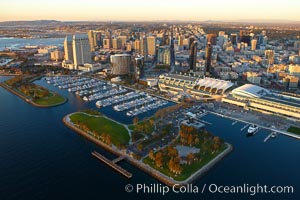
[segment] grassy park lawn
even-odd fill
[[[212,160],[226,149],[226,147],[224,144],[221,149],[218,151],[213,153],[209,153],[202,155],[201,160],[198,160],[189,165],[187,164],[185,164],[181,165],[183,169],[181,174],[177,175],[176,175],[170,171],[166,165],[160,168],[155,165],[155,162],[150,159],[148,155],[143,161],[146,164],[159,171],[169,177],[172,177],[174,180],[179,181],[184,181],[201,168]]]
[[[62,96],[54,92],[49,91],[47,88],[37,85],[31,82],[33,80],[41,77],[21,76],[17,76],[13,78],[6,81],[5,82],[6,85],[22,96],[28,99],[30,99],[35,103],[41,106],[43,106],[47,107],[59,105],[67,101],[66,100],[63,96]]]
[[[41,105],[50,106],[57,105],[62,103],[65,102],[66,99],[62,96],[61,96],[56,93],[53,93],[51,91],[47,97],[45,97],[32,100],[37,104]]]
[[[291,133],[293,133],[299,135],[300,135],[300,127],[290,126],[288,130],[287,131]]]
[[[126,128],[123,126],[113,121],[101,116],[91,116],[84,113],[75,113],[70,116],[71,121],[75,124],[78,124],[78,122],[87,126],[91,132],[93,132],[100,136],[103,134],[109,134],[111,137],[111,142],[116,146],[121,146],[126,145],[129,143],[130,137]]]

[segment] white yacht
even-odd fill
[[[96,103],[96,107],[100,108],[101,106],[101,101],[97,101]]]
[[[255,133],[258,129],[259,127],[253,124],[250,126],[249,125],[248,132],[248,133],[252,134],[250,133]]]

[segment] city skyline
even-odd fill
[[[251,4],[238,4],[235,0],[222,1],[216,0],[213,4],[209,1],[201,2],[195,0],[191,0],[187,3],[178,0],[168,1],[151,0],[153,1],[142,2],[135,0],[122,1],[120,0],[100,2],[95,0],[77,1],[66,0],[62,2],[57,0],[47,1],[43,0],[39,1],[33,0],[24,1],[16,0],[0,2],[2,10],[0,14],[0,21],[29,20],[51,19],[65,21],[142,21],[171,20],[201,21],[206,20],[238,21],[248,20],[283,20],[300,21],[300,16],[298,9],[300,6],[300,2],[295,0],[286,0],[283,5],[282,0],[277,0],[270,2],[255,0],[251,1]]]

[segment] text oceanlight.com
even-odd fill
[[[205,193],[218,194],[247,194],[252,196],[258,194],[293,194],[294,190],[293,186],[274,186],[262,185],[258,184],[254,185],[245,184],[233,186],[229,186],[213,184],[206,184],[199,186],[191,184],[183,185],[176,184],[171,187],[161,184],[138,184],[134,185],[128,184],[125,187],[125,191],[129,193],[144,194],[159,194],[164,195],[170,193],[178,193],[185,194],[183,193],[192,194],[201,194]]]

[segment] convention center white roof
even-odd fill
[[[242,86],[237,88],[232,91],[232,94],[238,95],[246,97],[259,98],[267,94],[270,94],[270,91],[266,89],[255,85],[250,84],[246,84]]]

